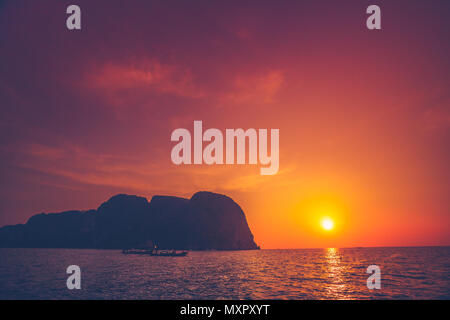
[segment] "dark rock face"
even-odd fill
[[[252,249],[256,246],[246,220],[245,215],[241,208],[230,198],[226,196],[209,192],[198,192],[190,199],[188,209],[190,228],[194,237],[190,240],[195,249],[207,249],[211,247],[218,249],[237,249],[241,248],[248,249]]]
[[[94,247],[104,248],[108,249],[124,247],[125,248],[131,247],[139,243],[144,241],[142,233],[142,224],[148,216],[149,210],[148,202],[146,198],[121,194],[112,197],[98,208],[95,217],[94,240]]]
[[[154,196],[149,203],[146,198],[122,194],[114,196],[100,206],[97,210],[81,211],[71,211],[47,214],[43,213],[31,217],[25,225],[6,226],[0,229],[0,247],[63,248],[95,248],[116,249],[138,247],[155,244],[162,249],[182,249],[205,250],[211,249],[226,250],[237,250],[258,249],[247,223],[244,212],[232,199],[226,196],[209,192],[198,192],[190,199],[167,196]]]

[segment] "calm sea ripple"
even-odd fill
[[[450,299],[450,247],[412,247],[408,248],[377,248],[319,249],[241,251],[217,251],[191,252],[185,257],[160,257],[125,255],[115,250],[33,249],[0,249],[0,299],[7,299]],[[78,265],[81,269],[81,290],[68,290],[66,286],[66,268],[70,265]],[[365,284],[369,276],[366,272],[367,266],[376,264],[381,268],[381,290],[369,290]]]

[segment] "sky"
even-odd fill
[[[0,225],[23,223],[35,213],[95,208],[117,193],[137,194],[149,198],[156,194],[190,197],[197,191],[204,190],[227,194],[241,206],[257,243],[263,248],[283,248],[450,245],[450,62],[450,26],[448,1],[375,1],[381,8],[381,30],[367,30],[366,23],[368,1],[108,1],[58,0],[22,1],[2,0],[0,4]],[[260,128],[280,130],[280,166],[277,175],[261,176],[259,165],[174,165],[171,160],[171,131],[184,127],[192,132],[194,120],[202,120],[204,129]],[[70,31],[66,29],[66,9],[72,3],[81,7],[82,30]],[[325,216],[332,219],[335,227],[329,231],[321,229],[320,222]]]

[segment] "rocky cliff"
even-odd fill
[[[70,211],[47,214],[43,213],[32,216],[26,224],[0,228],[0,247],[63,248],[95,248],[118,249],[144,246],[154,242],[159,248],[164,249],[174,248],[181,249],[206,250],[210,249],[227,250],[237,250],[258,249],[248,225],[243,211],[232,199],[226,196],[209,192],[198,192],[189,199],[167,196],[154,196],[149,203],[146,198],[130,195],[119,194],[100,205],[99,209],[86,211]]]

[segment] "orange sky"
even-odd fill
[[[0,7],[0,43],[6,44],[0,52],[0,174],[0,225],[22,223],[34,213],[93,208],[117,192],[147,196],[165,194],[189,197],[201,189],[230,195],[243,208],[257,243],[263,248],[289,248],[369,246],[450,245],[450,179],[448,164],[450,159],[449,22],[439,8],[449,4],[436,1],[401,1],[382,5],[382,31],[370,31],[365,28],[365,3],[350,1],[344,5],[332,1],[317,3],[310,1],[290,3],[262,2],[257,6],[249,4],[199,2],[195,5],[180,4],[174,7],[163,3],[109,1],[107,10],[101,2],[79,1],[83,14],[83,29],[78,33],[64,30],[65,2],[43,1],[38,4],[18,4],[12,1]],[[268,128],[280,129],[280,170],[275,176],[260,176],[259,165],[179,166],[172,164],[170,133],[177,128],[186,128],[193,132],[193,120],[202,120],[204,128]],[[322,216],[334,218],[335,228],[327,233],[319,228]]]

